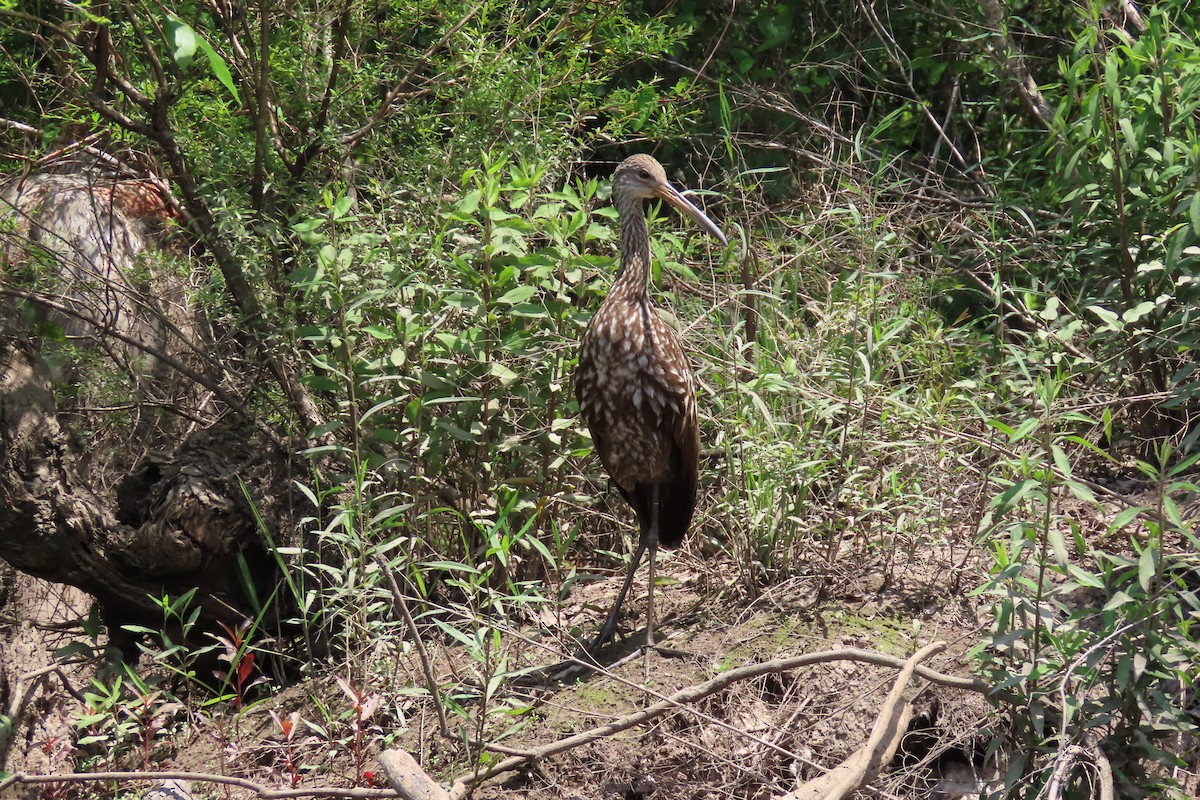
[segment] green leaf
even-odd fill
[[[473,214],[478,210],[482,196],[482,192],[478,189],[474,189],[464,195],[457,205],[455,210],[468,215]]]
[[[1181,512],[1174,498],[1168,495],[1162,498],[1163,512],[1171,524],[1177,529],[1181,530],[1188,527],[1184,520]]]
[[[1133,506],[1124,509],[1115,516],[1109,527],[1110,531],[1116,531],[1122,529],[1149,509],[1141,506]]]
[[[1150,312],[1156,307],[1156,303],[1152,301],[1143,301],[1132,308],[1127,310],[1123,313],[1122,318],[1126,323],[1134,323]]]
[[[1131,122],[1128,118],[1122,118],[1118,121],[1118,125],[1129,151],[1136,154],[1139,150],[1137,137]]]
[[[481,574],[479,570],[473,566],[458,562],[446,560],[434,560],[430,561],[422,562],[421,566],[428,569],[439,570],[443,570],[453,572],[462,572],[468,574],[476,575]]]
[[[328,378],[324,376],[314,375],[301,376],[301,382],[309,388],[319,391],[323,391],[336,392],[344,387],[341,383]]]
[[[1074,480],[1067,480],[1064,484],[1077,499],[1090,503],[1096,503],[1097,500],[1091,488],[1084,484]]]
[[[507,386],[519,377],[517,373],[500,362],[491,362],[488,367],[488,374],[489,374],[499,379],[501,385]]]
[[[522,285],[511,289],[494,302],[501,304],[512,305],[529,301],[537,292],[536,286]]]
[[[1091,572],[1089,572],[1073,564],[1069,564],[1068,569],[1071,578],[1081,585],[1093,588],[1100,589],[1104,588],[1104,583],[1101,577]]]
[[[395,332],[391,327],[374,324],[363,325],[362,330],[377,339],[384,341],[389,341],[395,338]]]
[[[597,223],[590,223],[584,237],[585,242],[594,240],[605,241],[610,241],[613,237],[612,229],[609,226]]]
[[[993,503],[999,513],[1005,513],[1021,501],[1031,490],[1040,484],[1036,481],[1031,479],[1027,479],[1015,483],[995,499]]]
[[[1168,472],[1168,476],[1172,478],[1176,477],[1186,471],[1200,459],[1200,451],[1197,451],[1182,461],[1174,465]]]
[[[447,634],[461,643],[469,649],[476,649],[477,645],[475,641],[460,630],[440,619],[434,619],[435,624]]]
[[[1067,567],[1070,563],[1070,558],[1062,532],[1057,527],[1051,527],[1047,532],[1047,537],[1053,551],[1055,559],[1060,566]]]
[[[174,47],[173,55],[181,68],[186,67],[194,55],[196,49],[200,50],[206,55],[211,72],[229,92],[236,103],[241,104],[240,96],[233,81],[231,73],[226,62],[206,40],[174,14],[167,14],[166,29]],[[184,56],[184,62],[180,62],[180,56]]]
[[[1157,571],[1157,562],[1158,548],[1149,546],[1143,549],[1138,561],[1138,579],[1141,587],[1148,595],[1152,589],[1153,579]]]
[[[1056,467],[1063,476],[1070,477],[1072,473],[1071,464],[1065,452],[1060,446],[1052,444],[1050,448],[1053,460]]]
[[[1047,299],[1045,307],[1038,313],[1039,317],[1047,321],[1054,321],[1059,317],[1060,313],[1059,309],[1061,302],[1057,296],[1052,296]]]
[[[1098,305],[1091,305],[1086,308],[1101,319],[1100,320],[1105,329],[1115,331],[1121,331],[1124,327],[1119,316],[1114,312],[1108,309]]]
[[[164,25],[164,31],[171,49],[172,58],[181,69],[186,69],[191,63],[197,48],[197,37],[194,29],[175,16],[169,14]]]

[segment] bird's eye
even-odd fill
[[[647,169],[640,169],[639,174],[640,178],[644,180],[650,180],[651,176]]]

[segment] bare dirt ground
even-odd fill
[[[152,769],[238,775],[275,789],[288,786],[294,771],[301,787],[383,784],[376,756],[385,746],[405,749],[439,781],[468,774],[479,746],[464,744],[463,735],[492,747],[482,760],[493,762],[598,726],[738,667],[788,656],[853,647],[904,659],[931,641],[944,641],[948,648],[927,665],[941,672],[970,677],[965,651],[977,641],[984,621],[968,591],[980,570],[965,547],[922,543],[908,551],[849,553],[751,597],[737,579],[736,564],[700,560],[685,549],[659,561],[659,644],[687,653],[679,657],[652,655],[650,684],[644,683],[642,657],[559,686],[528,689],[500,683],[486,701],[467,697],[449,722],[457,738],[441,737],[416,655],[395,643],[363,656],[380,683],[360,689],[380,705],[357,729],[351,702],[330,677],[285,687],[245,713],[171,710],[156,741]],[[741,682],[640,725],[485,782],[474,795],[481,798],[773,798],[825,772],[864,744],[897,670],[843,659]],[[915,711],[898,756],[874,784],[887,797],[964,797],[981,785],[976,764],[989,738],[987,704],[978,693],[941,688],[917,677],[907,694]],[[10,576],[2,618],[8,706],[19,678],[53,662],[51,652],[81,632],[58,628],[87,614],[86,598],[18,576]],[[72,721],[85,711],[55,677],[40,690],[16,725],[15,742],[3,770],[27,772],[144,768],[135,753],[110,763],[96,756],[96,746],[72,751]],[[554,617],[592,631],[620,585],[620,573],[576,589]],[[507,668],[550,664],[569,650],[547,627],[531,624],[515,638]],[[477,667],[454,645],[430,645],[437,683],[470,685]],[[643,566],[622,619],[628,636],[613,648],[613,657],[635,650],[644,632],[645,570]],[[106,792],[61,787],[9,789],[9,796],[64,798]],[[196,782],[195,797],[250,797],[250,791]],[[290,757],[280,724],[278,720],[301,714]],[[92,675],[81,667],[67,675],[76,688],[87,687]]]

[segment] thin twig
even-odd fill
[[[497,775],[517,769],[530,762],[538,760],[606,738],[661,716],[684,705],[690,705],[725,689],[735,683],[816,664],[848,660],[888,667],[904,669],[909,662],[903,659],[857,648],[844,648],[768,661],[731,670],[707,681],[679,691],[652,705],[587,731],[532,749],[521,755],[506,759],[477,774],[472,773],[455,780],[468,788]],[[990,691],[990,685],[979,680],[948,675],[923,666],[913,666],[914,671],[926,679],[939,685],[981,693]]]
[[[464,26],[486,5],[486,0],[483,0],[475,5],[414,63],[408,72],[388,93],[370,119],[358,129],[342,137],[338,143],[341,148],[349,149],[374,129],[377,124],[390,115],[393,105],[400,99],[411,93],[404,90],[420,69]]]
[[[86,698],[76,689],[58,664],[52,664],[17,677],[8,708],[5,714],[9,720],[9,728],[0,727],[0,769],[6,764],[8,751],[17,726],[24,714],[26,708],[33,697],[37,688],[51,675],[57,675],[62,682],[62,689],[82,704],[86,704]]]
[[[276,431],[255,415],[251,413],[241,401],[217,382],[194,370],[169,354],[134,337],[126,335],[117,330],[105,327],[104,323],[77,309],[43,296],[8,287],[1,287],[0,296],[7,296],[27,301],[75,318],[92,326],[98,331],[102,331],[105,337],[110,337],[130,346],[158,360],[178,373],[213,392],[235,413],[261,431],[276,447],[283,448],[286,444]]]
[[[443,737],[450,739],[454,738],[450,731],[437,683],[433,674],[430,658],[408,607],[406,598],[399,586],[388,563],[382,555],[376,554],[375,558],[376,562],[387,579],[395,604],[400,610],[414,644],[427,684],[427,690],[430,694],[437,714],[440,731]]]
[[[282,800],[286,798],[315,797],[342,797],[369,800],[376,798],[393,798],[397,796],[392,789],[377,789],[322,787],[287,789],[274,789],[247,779],[208,773],[179,771],[131,772],[113,772],[49,774],[35,774],[17,773],[0,782],[0,793],[14,785],[53,783],[86,783],[101,782],[183,780],[234,786],[251,791],[265,800]]]

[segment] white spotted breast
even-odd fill
[[[595,315],[583,336],[576,379],[576,394],[602,463],[618,486],[631,491],[638,483],[655,483],[669,479],[678,467],[680,440],[695,423],[695,400],[690,366],[676,335],[646,300],[609,296]]]

